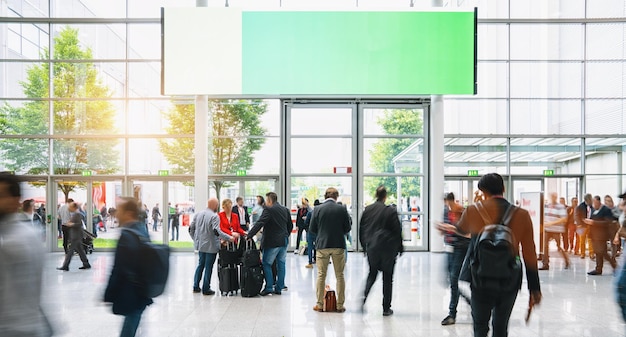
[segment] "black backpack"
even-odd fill
[[[498,292],[503,291],[513,291],[520,288],[522,279],[522,272],[521,263],[516,245],[517,241],[509,224],[517,207],[509,205],[501,219],[500,223],[493,222],[481,202],[477,202],[476,207],[485,224],[482,230],[472,238],[471,246],[467,256],[470,270],[472,287],[476,289]]]
[[[149,238],[144,236],[138,230],[127,228],[139,241],[139,245],[138,258],[139,262],[136,277],[136,281],[140,286],[142,296],[149,298],[153,298],[159,296],[164,292],[168,277],[169,271],[169,265],[170,247],[166,245],[152,243]]]

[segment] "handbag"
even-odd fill
[[[334,290],[331,290],[329,285],[326,285],[325,290],[323,307],[323,311],[326,312],[335,312],[337,309],[337,304],[336,295]]]

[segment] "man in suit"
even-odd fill
[[[316,264],[318,268],[318,274],[316,288],[317,301],[312,310],[323,312],[323,306],[326,276],[329,263],[332,257],[333,264],[337,282],[337,312],[345,312],[345,287],[344,270],[346,258],[345,253],[346,246],[345,235],[351,231],[351,220],[346,208],[337,204],[337,199],[339,194],[337,189],[333,187],[329,187],[325,193],[325,201],[320,205],[314,209],[309,229],[312,233],[316,235]]]
[[[266,285],[260,295],[265,296],[272,293],[280,296],[282,291],[285,287],[286,261],[286,252],[289,236],[293,228],[290,211],[285,207],[279,204],[277,200],[277,194],[273,192],[266,193],[266,206],[260,218],[248,233],[247,237],[252,238],[259,230],[263,228],[263,251],[262,262]],[[272,265],[276,259],[277,263],[277,280],[275,285],[272,269]]]
[[[236,198],[236,205],[233,206],[232,211],[233,213],[237,214],[239,219],[241,228],[245,231],[247,232],[249,229],[250,222],[250,218],[248,212],[248,207],[244,206],[244,202],[243,198],[239,196],[239,197]]]
[[[402,254],[403,250],[401,227],[396,207],[394,206],[386,206],[387,191],[384,186],[379,186],[376,191],[376,202],[366,207],[362,215],[360,223],[360,241],[363,248],[367,255],[369,266],[369,272],[364,292],[364,296],[362,306],[364,306],[371,289],[377,277],[379,271],[383,272],[383,316],[389,316],[393,314],[391,307],[393,274],[397,255]]]
[[[614,218],[611,209],[602,204],[600,196],[594,196],[592,203],[593,210],[589,219],[582,220],[590,227],[589,231],[592,242],[592,246],[596,255],[596,264],[595,269],[588,272],[587,275],[602,275],[604,259],[608,260],[615,271],[617,267],[615,259],[607,253],[607,243],[613,236],[610,230],[610,225]]]
[[[493,313],[492,325],[493,329],[493,336],[508,336],[508,324],[513,307],[518,294],[519,288],[508,291],[495,292],[483,289],[476,288],[474,284],[470,284],[472,288],[471,303],[474,337],[486,337],[489,330],[489,322]],[[519,259],[519,248],[521,243],[523,260],[525,266],[528,288],[530,292],[529,303],[529,309],[540,302],[542,297],[540,287],[532,222],[528,211],[516,207],[508,225],[512,230],[515,240],[514,245],[516,255]],[[480,201],[490,219],[492,224],[501,223],[503,215],[511,204],[503,197],[504,191],[504,180],[498,173],[490,173],[482,176],[478,183],[478,189],[482,192],[484,200]],[[460,231],[464,233],[470,232],[473,236],[478,235],[485,226],[490,224],[484,221],[475,203],[467,207],[457,225]],[[519,287],[521,288],[522,281],[520,276]]]
[[[236,236],[230,236],[222,231],[220,227],[220,220],[217,213],[219,206],[219,201],[215,198],[208,199],[208,205],[207,209],[197,214],[194,218],[190,225],[189,230],[190,235],[194,242],[194,247],[198,252],[199,261],[194,275],[193,292],[197,293],[201,292],[205,295],[212,295],[216,293],[210,287],[212,272],[213,268],[220,246],[220,239],[232,242],[235,242],[237,233],[232,233]],[[204,271],[204,277],[202,287],[200,289],[200,281]]]
[[[140,244],[136,234],[131,233],[130,229],[144,237],[150,239],[144,222],[139,221],[140,208],[136,199],[131,197],[122,197],[118,203],[116,211],[118,222],[123,229],[121,233],[115,253],[114,264],[104,296],[104,301],[113,304],[112,309],[114,314],[126,316],[125,318],[120,336],[127,337],[135,336],[143,312],[147,306],[153,303],[152,299],[140,294],[140,287],[136,286],[135,282],[131,281],[129,275],[136,274],[141,263],[139,254]]]
[[[574,211],[574,217],[576,226],[582,231],[582,233],[579,238],[580,242],[580,255],[583,260],[586,256],[587,241],[589,240],[590,229],[587,225],[584,220],[590,217],[594,209],[592,208],[593,198],[591,194],[588,193],[584,195],[584,201],[577,206]],[[593,246],[590,243],[589,248],[589,252],[590,258],[594,256]]]
[[[69,228],[70,246],[67,251],[63,265],[57,268],[58,270],[69,271],[69,265],[74,254],[74,252],[77,252],[83,264],[84,265],[78,268],[82,270],[92,268],[87,258],[82,245],[83,235],[83,217],[78,210],[78,206],[74,201],[67,207],[71,215],[69,222],[62,224],[68,228]]]

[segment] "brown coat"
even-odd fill
[[[519,207],[515,212],[509,224],[517,242],[516,248],[521,244],[523,260],[525,265],[529,291],[540,290],[537,261],[532,222],[528,211]],[[475,205],[469,205],[461,217],[458,224],[459,229],[466,232],[471,232],[473,235],[479,233],[485,225]],[[493,197],[482,202],[494,224],[499,223],[509,203],[505,198]]]

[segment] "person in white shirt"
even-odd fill
[[[565,206],[557,202],[557,193],[553,192],[549,194],[550,202],[544,206],[544,222],[543,226],[544,230],[544,244],[542,266],[539,270],[549,270],[549,243],[552,238],[556,241],[558,250],[564,259],[565,261],[565,269],[569,269],[570,263],[569,258],[561,246],[561,240],[562,234],[566,232],[567,214],[567,210]]]

